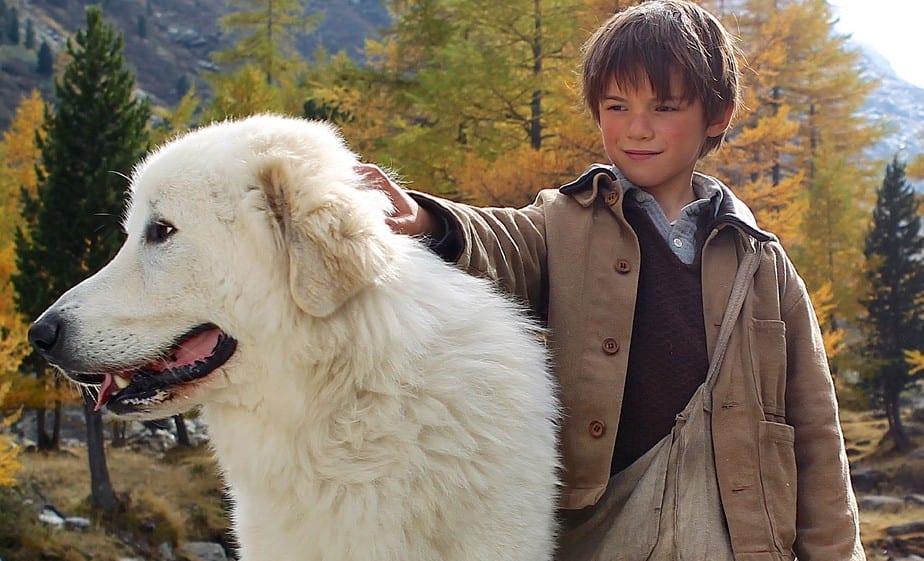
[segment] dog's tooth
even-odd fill
[[[119,375],[115,375],[113,378],[116,385],[119,389],[123,389],[129,386],[130,380]]]

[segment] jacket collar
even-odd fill
[[[715,229],[724,224],[728,224],[737,226],[759,241],[768,241],[777,239],[774,235],[758,227],[754,216],[750,209],[741,200],[737,198],[729,188],[716,179],[709,177],[722,190],[722,196],[718,206],[715,219],[710,226],[710,230]],[[598,190],[597,185],[601,179],[600,175],[604,174],[610,182],[618,185],[620,190],[625,190],[623,185],[629,182],[615,166],[597,163],[591,166],[576,179],[561,186],[558,190],[563,194],[571,196],[584,206],[590,205]]]

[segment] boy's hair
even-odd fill
[[[671,98],[670,80],[672,72],[683,80],[683,101],[699,100],[702,104],[707,124],[715,122],[730,108],[736,113],[740,104],[739,73],[736,57],[737,49],[733,39],[717,19],[700,6],[685,0],[650,0],[615,14],[590,37],[583,49],[582,85],[584,101],[598,125],[600,121],[600,103],[612,80],[616,79],[622,88],[635,89],[646,79],[657,96],[664,99]],[[719,136],[707,138],[700,155],[702,157],[717,149],[724,141],[725,131]]]

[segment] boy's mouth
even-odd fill
[[[658,155],[660,153],[656,151],[640,150],[623,150],[627,157],[633,160],[644,160],[652,158]]]

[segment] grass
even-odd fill
[[[881,474],[881,483],[873,494],[882,494],[902,498],[911,493],[924,493],[924,459],[916,459],[896,451],[887,435],[888,422],[867,411],[856,411],[841,409],[841,422],[852,469],[856,471],[861,468],[872,469]],[[924,506],[907,504],[896,509],[880,510],[860,510],[861,536],[871,561],[885,558],[884,550],[913,544],[916,549],[924,545],[924,533],[890,537],[885,530],[891,526],[924,519]]]
[[[0,556],[6,561],[29,561],[40,559],[70,561],[106,561],[129,557],[157,558],[156,551],[164,542],[174,548],[183,541],[228,541],[228,522],[215,462],[206,448],[174,449],[166,454],[133,451],[127,448],[110,448],[107,452],[107,461],[113,486],[119,498],[120,508],[108,519],[95,515],[89,505],[89,470],[85,449],[72,449],[49,453],[28,453],[21,456],[23,468],[13,489],[0,493]],[[67,516],[81,516],[91,519],[93,526],[85,531],[51,528],[36,521],[35,513],[42,500],[46,500]],[[32,504],[23,505],[23,500],[29,500]]]
[[[229,542],[228,521],[216,464],[207,448],[178,448],[162,453],[109,447],[107,459],[112,484],[120,498],[120,511],[108,520],[94,516],[88,504],[89,472],[85,449],[80,448],[51,453],[26,453],[21,455],[23,469],[14,488],[0,491],[0,557],[5,561],[59,560],[64,561],[115,561],[121,558],[158,558],[157,549],[165,542],[173,547],[185,541]],[[924,459],[915,459],[895,452],[886,436],[887,422],[867,412],[841,409],[841,419],[852,468],[871,468],[883,474],[883,482],[878,492],[902,498],[909,493],[924,493]],[[881,552],[887,548],[924,546],[924,534],[889,537],[885,528],[914,520],[924,520],[924,507],[907,505],[893,511],[861,511],[861,534],[871,561],[885,558]],[[43,496],[65,515],[85,516],[93,521],[92,528],[82,531],[51,528],[37,521],[35,511]]]

